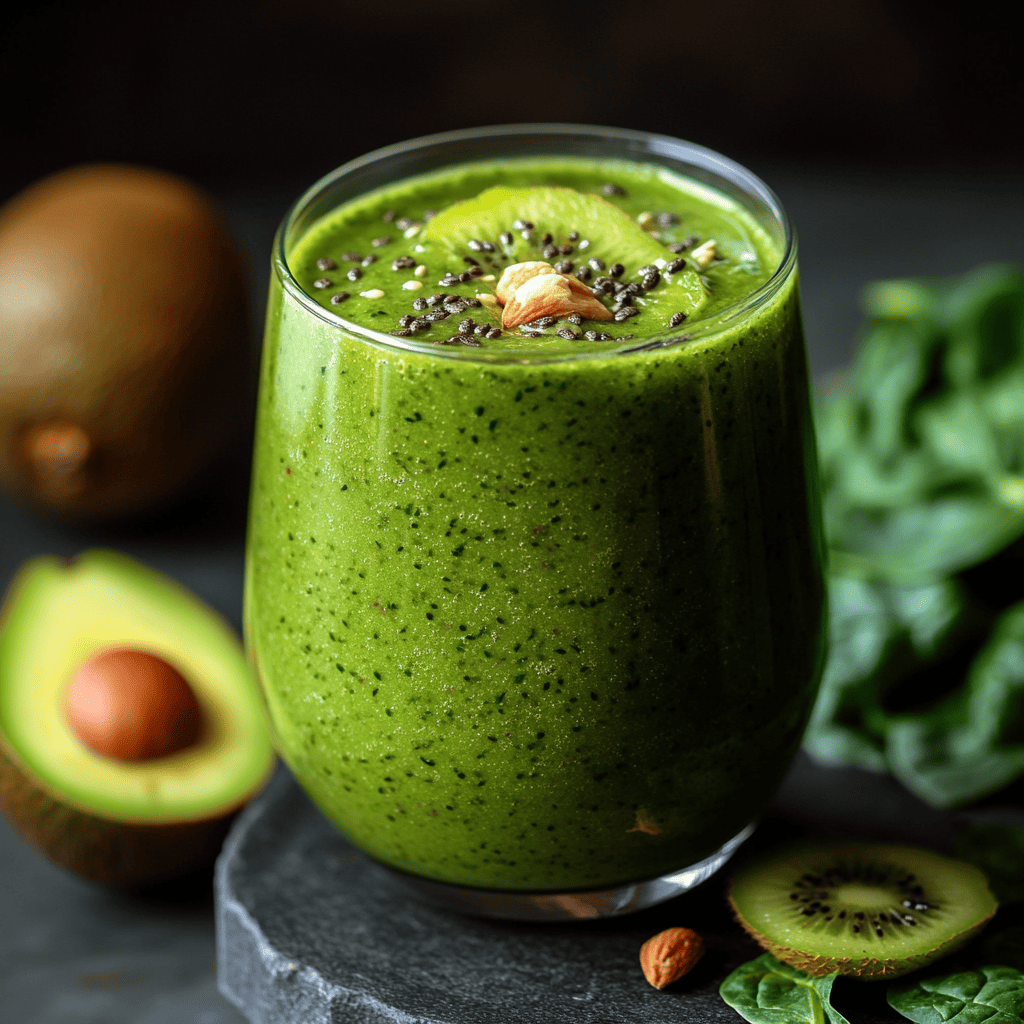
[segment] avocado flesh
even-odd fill
[[[274,757],[257,686],[237,639],[217,615],[179,585],[124,556],[108,551],[91,551],[69,565],[45,556],[29,563],[14,582],[0,628],[0,804],[31,841],[66,866],[91,875],[125,859],[117,844],[128,843],[135,851],[127,859],[139,862],[143,846],[152,864],[135,863],[129,882],[139,883],[141,876],[186,870],[211,853],[208,824],[223,824],[263,785],[273,767]],[[119,645],[145,649],[169,661],[189,681],[203,710],[204,730],[197,744],[168,757],[141,762],[119,762],[93,753],[71,731],[64,713],[64,691],[78,667],[101,650]],[[163,839],[175,852],[162,871],[158,862]]]

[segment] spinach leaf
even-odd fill
[[[831,989],[838,972],[824,977],[815,978],[778,961],[768,952],[755,959],[738,967],[721,983],[720,994],[725,1002],[752,1024],[823,1024],[826,1019],[833,1024],[849,1024],[845,1017],[832,1007],[830,1001]]]
[[[895,983],[888,988],[887,997],[891,1007],[917,1024],[1020,1024],[1024,1021],[1024,974],[1010,967],[993,966],[956,974]]]
[[[953,846],[954,855],[979,867],[985,872],[993,892],[1002,905],[1024,901],[1024,827],[1001,822],[982,822],[967,828],[956,837]]]

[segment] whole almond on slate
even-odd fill
[[[695,965],[704,953],[704,944],[701,936],[690,928],[674,927],[660,932],[643,944],[640,953],[640,963],[646,979],[655,988],[662,989],[688,973]]]

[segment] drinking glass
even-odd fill
[[[471,913],[532,920],[615,915],[657,903],[704,880],[726,861],[770,801],[799,744],[821,673],[825,638],[824,545],[793,232],[777,198],[757,177],[729,159],[689,142],[641,132],[563,125],[521,125],[453,132],[391,146],[346,164],[314,185],[287,213],[274,243],[260,389],[246,563],[245,636],[262,688],[278,750],[305,791],[350,841],[427,900]],[[379,332],[320,305],[300,287],[289,261],[302,237],[343,203],[440,168],[482,161],[566,156],[653,164],[691,180],[696,190],[747,212],[773,242],[779,261],[768,281],[732,306],[651,340],[565,354],[438,345]]]

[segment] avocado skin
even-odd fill
[[[44,856],[80,877],[117,889],[136,889],[174,878],[213,864],[233,820],[246,801],[215,818],[164,824],[119,822],[71,807],[49,795],[14,757],[0,735],[0,807],[16,829]]]
[[[255,348],[251,339],[244,267],[228,227],[209,198],[191,183],[163,172],[125,165],[86,165],[59,172],[29,187],[0,209],[0,389],[0,486],[31,504],[70,519],[90,521],[127,519],[155,509],[184,494],[232,450],[239,454],[251,424],[255,387]]]

